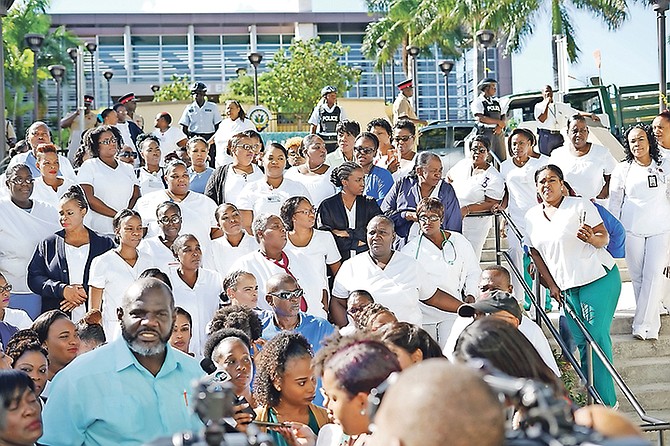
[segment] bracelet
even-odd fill
[[[470,214],[470,205],[466,205],[466,216]]]

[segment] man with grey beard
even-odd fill
[[[122,331],[122,337],[77,358],[57,374],[51,384],[48,401],[44,410],[44,434],[38,443],[46,445],[81,445],[85,444],[114,445],[142,444],[162,436],[169,436],[178,431],[199,431],[203,425],[189,408],[193,381],[204,375],[196,360],[172,348],[168,343],[175,319],[174,302],[171,290],[162,282],[156,279],[139,279],[127,290],[117,314]]]

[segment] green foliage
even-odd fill
[[[153,102],[187,101],[191,99],[190,87],[191,81],[187,75],[178,76],[173,74],[171,82],[161,86],[160,90],[154,96]]]
[[[287,50],[276,52],[274,58],[268,65],[268,71],[259,75],[259,101],[275,112],[288,113],[308,114],[320,98],[320,91],[324,86],[329,85],[335,86],[341,94],[349,90],[350,86],[358,81],[360,75],[358,71],[341,63],[340,60],[350,49],[339,42],[328,42],[321,44],[317,38],[310,40],[295,40]],[[248,80],[243,80],[238,84],[242,92],[248,95]],[[253,95],[253,84],[249,94]]]
[[[229,99],[234,99],[243,104],[253,104],[255,99],[254,96],[254,85],[253,76],[244,74],[230,81],[227,86],[227,91],[219,96],[219,102],[222,103]]]
[[[587,403],[587,390],[581,383],[577,374],[568,361],[563,356],[560,350],[553,350],[553,354],[561,373],[561,378],[569,397],[574,403],[580,407],[584,407]]]
[[[19,118],[25,113],[33,108],[33,104],[21,102],[29,94],[32,98],[33,70],[35,61],[33,52],[27,48],[24,39],[25,35],[31,33],[43,34],[45,38],[37,59],[39,82],[52,79],[46,67],[53,64],[63,65],[71,72],[73,64],[66,52],[67,48],[77,46],[81,43],[76,36],[62,27],[50,31],[51,19],[46,13],[49,4],[49,0],[19,0],[3,20],[3,29],[5,81],[6,85],[5,95],[8,112],[8,118],[14,120],[17,128],[17,133],[22,131]],[[45,108],[47,98],[45,94],[39,94],[42,101],[41,108]]]

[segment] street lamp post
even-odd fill
[[[67,52],[69,56],[73,63],[75,70],[75,77],[76,79],[77,67],[76,67],[78,56],[78,49],[74,47],[72,47],[67,49]],[[75,98],[77,98],[79,94],[78,88],[78,84],[75,78]],[[77,102],[76,99],[75,102]]]
[[[420,52],[420,48],[412,45],[409,45],[405,48],[412,58],[412,77],[414,85],[414,92],[413,96],[414,108],[415,111],[418,115],[418,87],[417,62],[417,57]]]
[[[156,96],[160,90],[161,88],[161,86],[156,84],[154,84],[150,86],[150,87],[153,94],[153,100],[156,101]]]
[[[258,94],[258,74],[257,76],[258,67],[262,61],[263,55],[257,52],[253,52],[248,54],[248,61],[252,64],[254,71],[254,91],[255,103],[256,107],[259,103]]]
[[[107,70],[103,72],[103,77],[106,79],[107,83],[108,104],[108,107],[112,107],[113,103],[112,102],[111,91],[110,82],[113,77],[114,74],[112,70]]]
[[[97,44],[93,42],[88,42],[84,45],[89,53],[90,53],[91,57],[90,62],[91,60],[91,66],[92,86],[92,94],[95,98],[96,96],[95,74],[94,59],[94,54],[97,49]]]
[[[653,8],[657,15],[657,33],[658,49],[659,71],[659,111],[661,112],[667,108],[666,101],[667,88],[666,73],[666,18],[665,13],[669,7],[669,0],[655,0],[653,3]]]
[[[34,56],[33,73],[34,80],[33,89],[33,99],[34,103],[33,118],[33,122],[38,120],[38,116],[39,108],[38,109],[39,94],[37,73],[38,69],[38,54],[44,40],[45,36],[40,34],[30,33],[25,35],[24,39],[27,46],[32,51]]]
[[[452,60],[443,60],[439,65],[439,67],[442,72],[444,76],[445,90],[445,109],[446,121],[449,121],[449,102],[448,77],[454,66],[455,62]]]
[[[0,121],[4,127],[6,125],[5,104],[4,87],[5,83],[4,78],[4,53],[2,33],[3,33],[2,26],[2,18],[6,16],[9,9],[13,4],[15,0],[4,0],[0,2],[0,78]],[[6,139],[6,135],[2,135],[0,138],[0,159],[4,159],[7,153]]]
[[[57,117],[56,124],[58,131],[58,143],[60,147],[62,147],[62,143],[60,121],[62,116],[61,89],[61,84],[63,79],[65,75],[66,69],[63,65],[50,65],[48,68],[49,71],[56,83],[57,91]]]
[[[385,64],[383,63],[381,64],[382,74],[382,82],[383,92],[384,104],[388,103],[387,102],[386,78],[385,71]],[[379,48],[380,52],[382,52],[386,46],[386,40],[379,38],[376,43],[378,48]]]
[[[486,78],[488,69],[487,65],[488,63],[488,49],[493,43],[495,38],[495,34],[493,31],[486,29],[477,31],[475,36],[477,41],[483,48],[483,77]]]

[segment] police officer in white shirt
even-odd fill
[[[191,87],[190,91],[194,98],[194,102],[187,106],[184,111],[179,122],[185,135],[189,137],[199,136],[203,138],[207,141],[213,136],[222,120],[221,114],[216,104],[205,100],[205,95],[208,87],[202,82],[194,82]],[[209,154],[210,160],[214,160],[215,156],[215,147],[211,146]]]

